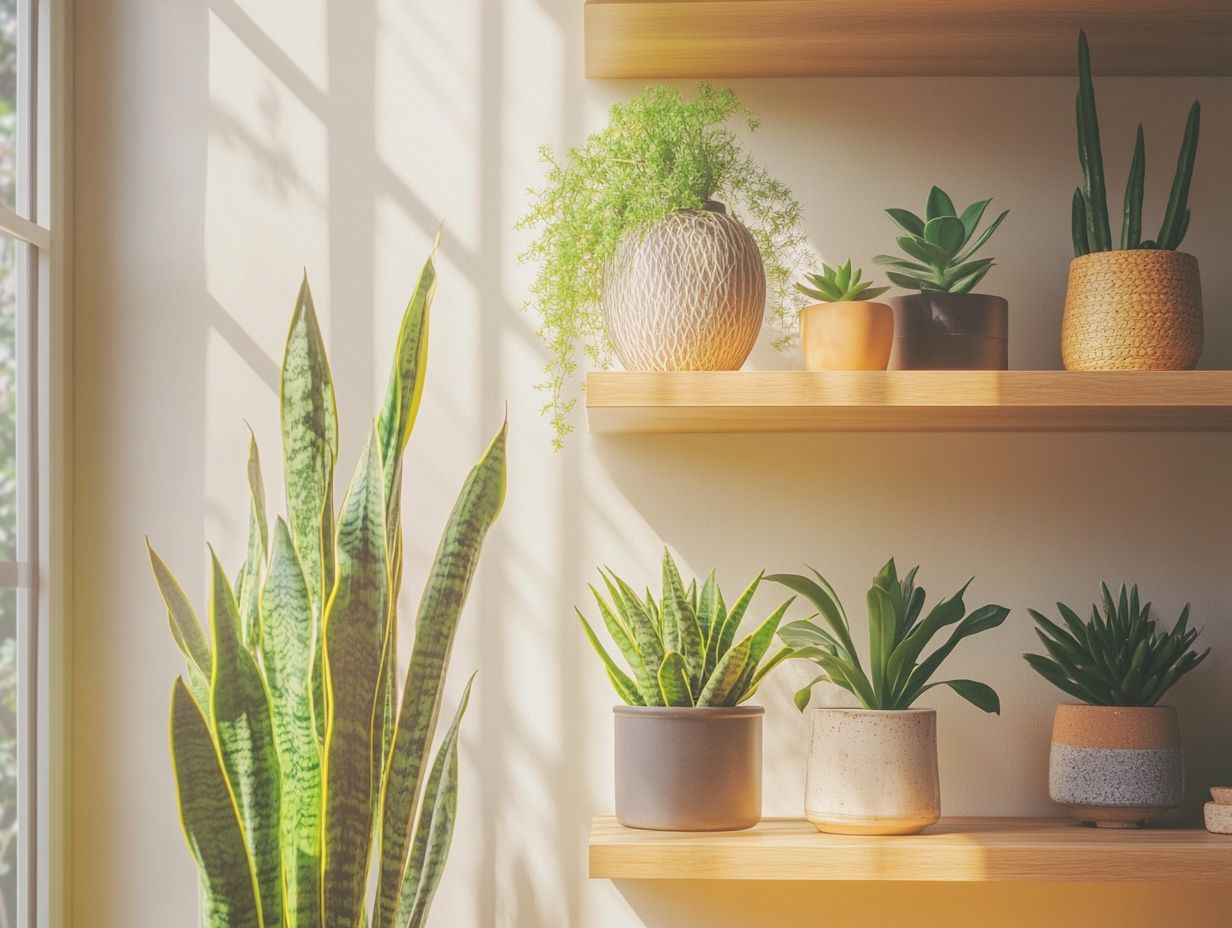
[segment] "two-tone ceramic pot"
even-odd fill
[[[883,371],[887,367],[893,345],[894,327],[894,314],[887,304],[873,301],[839,301],[818,303],[804,307],[800,312],[800,340],[805,368],[810,371]]]
[[[619,706],[615,706],[615,813],[620,824],[634,828],[681,831],[724,831],[750,828],[760,820],[762,800],[762,721],[765,710],[759,706],[716,708]]]
[[[1057,707],[1053,725],[1049,774],[1049,796],[1082,822],[1110,828],[1134,828],[1180,806],[1183,800],[1183,774],[1180,732],[1176,711],[1172,706],[1122,707],[1064,704]]]
[[[848,708],[814,708],[811,717],[811,735],[806,784],[805,817],[820,831],[839,834],[874,835],[912,835],[939,821],[940,805],[935,710],[915,709],[886,711]]]

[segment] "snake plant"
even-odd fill
[[[886,273],[891,282],[909,290],[970,293],[995,263],[993,258],[974,258],[975,253],[984,246],[1007,216],[1008,210],[1004,211],[977,236],[979,224],[991,199],[976,201],[959,213],[950,196],[934,185],[927,198],[925,213],[922,218],[905,209],[887,209],[886,213],[903,234],[895,240],[908,258],[885,255],[875,257],[874,262],[894,269]]]
[[[1076,102],[1078,149],[1084,184],[1074,191],[1071,213],[1074,256],[1113,250],[1109,220],[1100,135],[1091,69],[1091,56],[1085,32],[1079,32],[1079,89]],[[1125,191],[1120,249],[1178,249],[1185,235],[1190,221],[1188,202],[1199,134],[1200,105],[1195,99],[1189,111],[1171,190],[1162,225],[1155,240],[1142,240],[1142,216],[1145,155],[1143,126],[1138,125],[1134,152]]]
[[[1072,609],[1061,603],[1056,603],[1065,628],[1035,610],[1028,610],[1038,626],[1036,631],[1049,656],[1033,654],[1023,655],[1030,665],[1047,680],[1071,696],[1091,705],[1124,706],[1153,706],[1184,675],[1199,665],[1208,656],[1210,648],[1200,654],[1191,648],[1200,631],[1188,627],[1189,607],[1187,603],[1170,632],[1158,630],[1156,621],[1151,617],[1151,603],[1141,604],[1136,584],[1128,592],[1123,584],[1115,601],[1106,583],[1100,585],[1103,611],[1093,603],[1090,620],[1084,623]]]
[[[808,704],[813,686],[820,682],[832,682],[854,695],[866,709],[907,710],[924,691],[943,684],[985,712],[1000,713],[1000,701],[993,688],[974,680],[958,679],[930,682],[934,673],[962,639],[1001,626],[1010,610],[1000,605],[984,605],[967,614],[963,597],[970,583],[923,615],[926,591],[915,585],[916,568],[912,568],[900,581],[893,558],[880,570],[867,594],[870,645],[869,668],[866,673],[852,639],[849,621],[834,588],[812,567],[812,577],[797,575],[774,575],[767,578],[812,600],[829,630],[810,620],[788,623],[778,635],[793,650],[791,657],[811,659],[824,671],[796,694],[795,701],[801,712]],[[941,630],[955,626],[946,641],[921,660],[925,648]]]
[[[430,256],[403,318],[386,397],[341,504],[335,512],[333,481],[339,448],[333,381],[306,278],[299,292],[282,361],[280,397],[287,517],[268,523],[255,439],[249,447],[250,527],[247,558],[234,586],[214,556],[210,576],[207,635],[179,584],[152,547],[148,555],[187,671],[172,686],[171,745],[181,821],[202,882],[206,928],[407,928],[424,924],[451,844],[457,796],[459,726],[471,691],[469,681],[436,753],[430,757],[453,640],[484,538],[504,499],[506,429],[502,426],[466,480],[446,525],[420,601],[409,670],[400,694],[396,681],[397,605],[404,555],[400,506],[403,455],[420,403],[427,356],[427,324],[437,276]]]
[[[849,259],[841,265],[834,267],[822,264],[823,273],[806,275],[807,284],[797,283],[796,288],[800,293],[822,302],[841,302],[871,300],[885,293],[890,288],[874,286],[870,281],[862,281],[863,271],[858,268],[853,269],[852,263]]]
[[[766,674],[791,654],[785,647],[763,661],[792,597],[737,643],[735,635],[763,577],[760,573],[728,609],[713,570],[699,589],[695,580],[686,588],[671,554],[665,549],[662,564],[662,598],[657,601],[648,589],[643,597],[609,569],[600,571],[608,597],[591,585],[601,619],[629,665],[631,677],[609,655],[580,609],[574,608],[591,643],[598,654],[619,697],[628,705],[687,707],[736,706],[755,694]]]

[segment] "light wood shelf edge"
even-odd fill
[[[818,833],[804,820],[768,819],[749,831],[717,833],[656,832],[626,829],[607,816],[594,818],[589,843],[589,877],[617,879],[668,879],[991,882],[1232,882],[1232,837],[1215,835],[1200,829],[1109,830],[1085,828],[1067,820],[1016,818],[948,818],[921,835],[909,837],[834,836]]]

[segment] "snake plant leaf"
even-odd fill
[[[381,851],[374,928],[402,928],[393,924],[422,786],[424,763],[439,715],[443,681],[459,618],[468,593],[486,533],[498,515],[505,497],[507,423],[504,423],[466,480],[443,532],[418,610],[414,645],[382,787]]]
[[[725,706],[738,685],[748,661],[751,647],[751,635],[747,637],[722,655],[714,672],[707,681],[696,701],[696,706]]]
[[[311,685],[314,643],[311,597],[287,524],[279,517],[274,528],[270,565],[260,600],[262,663],[270,696],[274,732],[281,776],[280,836],[288,928],[319,928],[321,913],[320,855],[321,851],[321,759],[314,715],[325,707],[314,705]]]
[[[1137,249],[1141,243],[1142,215],[1144,193],[1145,149],[1143,125],[1138,123],[1135,146],[1125,191],[1122,226],[1121,249]]]
[[[188,673],[188,686],[199,705],[209,706],[209,680],[212,673],[212,657],[209,644],[195,611],[175,577],[147,539],[147,552],[153,574],[167,612],[169,624],[173,638],[185,659]]]
[[[398,913],[394,923],[401,928],[420,928],[425,922],[445,865],[453,833],[456,814],[458,775],[458,745],[460,724],[467,707],[474,678],[474,673],[466,685],[461,702],[437,752],[425,789],[424,798],[407,865],[399,892]]]
[[[712,570],[704,582],[699,595],[699,603],[697,612],[698,622],[703,644],[703,651],[708,650],[710,638],[715,625],[718,612],[718,588],[716,571]],[[703,677],[709,668],[703,667]]]
[[[683,659],[690,692],[697,692],[701,687],[705,665],[705,648],[698,619],[690,597],[685,590],[677,567],[669,552],[665,547],[662,565],[663,598],[662,607],[664,629],[674,628],[674,648],[671,640],[665,641],[666,646],[677,651]]]
[[[648,684],[642,693],[647,705],[658,705],[660,697],[658,693],[657,680],[658,670],[665,653],[665,646],[657,623],[653,615],[653,602],[647,606],[627,583],[609,570],[604,578],[610,577],[621,612],[633,634],[633,639],[645,668]]]
[[[266,512],[264,486],[261,470],[259,451],[255,437],[250,427],[250,441],[247,474],[250,491],[249,532],[246,558],[237,590],[237,597],[245,646],[252,652],[257,648],[260,631],[259,614],[259,600],[268,550],[268,524]]]
[[[1084,175],[1084,186],[1088,215],[1088,234],[1093,251],[1105,251],[1111,249],[1111,243],[1100,136],[1091,69],[1090,50],[1084,30],[1079,33],[1079,86],[1077,110],[1079,153]]]
[[[1187,202],[1191,183],[1198,140],[1200,119],[1200,105],[1196,100],[1192,103],[1188,116],[1166,212],[1158,238],[1161,247],[1175,250],[1181,243],[1188,224]]]
[[[172,691],[170,722],[170,742],[181,821],[188,845],[197,863],[202,883],[206,921],[209,928],[264,928],[257,881],[236,802],[204,714],[190,693],[182,678],[177,678]]]
[[[986,684],[977,681],[964,679],[941,681],[927,685],[924,689],[940,686],[947,686],[963,698],[983,711],[992,714],[1000,714],[1000,702],[997,693]]]
[[[282,917],[281,858],[279,847],[280,777],[267,690],[258,664],[239,637],[240,623],[236,601],[222,565],[212,551],[210,617],[215,660],[211,682],[210,721],[244,829],[258,883],[263,919],[271,925],[279,925]]]
[[[1075,257],[1080,257],[1090,253],[1091,249],[1087,228],[1087,213],[1085,199],[1080,188],[1075,188],[1071,206],[1071,232]]]
[[[285,347],[280,384],[281,425],[289,527],[300,556],[318,619],[323,609],[323,600],[333,586],[333,468],[338,456],[338,426],[333,382],[306,274],[300,288]]]
[[[323,925],[352,925],[363,910],[378,784],[373,768],[380,751],[378,699],[390,624],[390,585],[385,518],[384,484],[378,437],[373,427],[339,513],[336,545],[337,575],[324,615],[323,630],[326,695],[326,734],[322,768],[324,837],[322,871]]]
[[[658,673],[658,682],[665,706],[692,707],[694,702],[684,656],[675,651],[669,651],[660,666]]]
[[[638,685],[624,673],[610,656],[585,618],[581,611],[575,608],[576,613],[584,628],[586,635],[592,646],[603,662],[615,689],[620,697],[626,704],[633,705],[642,704],[642,700],[638,695],[639,689]]]
[[[640,652],[634,642],[632,631],[611,607],[595,587],[591,584],[589,588],[598,606],[603,622],[634,674],[633,690],[640,695],[630,704],[645,704],[644,694],[653,688],[657,689],[657,681],[652,681],[648,673]],[[624,694],[626,676],[622,673],[613,681],[619,693]],[[608,587],[613,596],[617,596],[614,585],[609,582]],[[593,629],[589,632],[593,637]]]
[[[726,653],[730,650],[735,639],[736,634],[745,614],[764,576],[764,570],[758,574],[732,606],[725,617],[716,639],[714,671],[707,677],[708,681],[713,676]]]

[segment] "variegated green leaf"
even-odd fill
[[[709,679],[696,701],[697,706],[723,706],[728,704],[728,700],[741,679],[748,661],[751,644],[751,635],[726,652],[719,661],[714,672]]]
[[[694,704],[685,661],[682,655],[675,651],[669,651],[660,666],[658,674],[658,683],[665,706],[690,707]]]
[[[311,689],[314,643],[311,599],[287,524],[280,518],[275,525],[270,564],[260,601],[262,661],[269,690],[281,781],[280,829],[283,875],[286,886],[286,928],[318,928],[321,917],[321,759],[314,716],[325,708],[314,706]]]
[[[423,779],[424,760],[436,726],[445,675],[459,617],[475,571],[484,538],[504,501],[507,424],[502,426],[484,454],[468,475],[450,516],[432,564],[416,619],[415,639],[382,791],[383,801],[381,855],[374,928],[389,928],[393,926]]]
[[[196,613],[181,587],[165,563],[149,543],[147,538],[147,551],[152,570],[166,609],[173,638],[186,660],[189,688],[199,705],[209,706],[209,681],[212,670],[212,658],[209,644]]]
[[[691,691],[695,692],[700,689],[705,665],[705,652],[701,632],[693,602],[696,588],[691,593],[685,590],[677,567],[669,552],[665,547],[662,564],[663,599],[662,606],[664,629],[674,628],[674,645],[669,641],[667,646],[679,652],[683,659]]]
[[[457,751],[460,724],[467,707],[474,678],[472,674],[451,724],[439,747],[426,787],[422,805],[399,895],[399,909],[395,923],[402,928],[420,928],[425,922],[445,865],[451,842],[456,814],[458,775]]]
[[[258,446],[250,427],[250,441],[247,474],[250,491],[249,532],[246,558],[237,592],[244,642],[251,651],[257,648],[260,629],[259,616],[259,601],[268,549],[268,524],[266,515],[264,485],[262,476]]]
[[[390,620],[390,585],[387,561],[383,480],[378,439],[373,428],[339,514],[336,548],[337,577],[325,611],[323,628],[326,699],[326,730],[322,779],[324,793],[322,885],[324,925],[330,928],[352,928],[361,924],[378,788],[373,776],[373,762],[380,749],[378,698]]]
[[[215,658],[211,683],[210,716],[229,783],[233,790],[258,881],[264,920],[270,925],[280,925],[282,897],[279,840],[279,771],[267,690],[256,660],[239,639],[239,616],[233,593],[220,562],[212,553],[210,618]]]
[[[197,863],[202,883],[207,928],[264,928],[256,878],[234,796],[229,786],[218,751],[201,708],[192,697],[182,678],[178,678],[173,688],[171,703],[170,740],[180,818],[189,847]]]
[[[587,638],[602,661],[618,695],[626,703],[632,705],[642,704],[642,700],[637,694],[637,684],[622,671],[610,656],[581,612],[575,608],[576,613],[583,626]]]
[[[657,688],[657,681],[652,682],[646,669],[645,663],[633,639],[633,632],[619,615],[612,608],[596,588],[591,584],[590,589],[595,600],[606,628],[633,672],[637,693],[642,694],[652,687]],[[616,598],[615,586],[608,581],[609,593]],[[644,697],[640,695],[634,704],[644,704]]]

